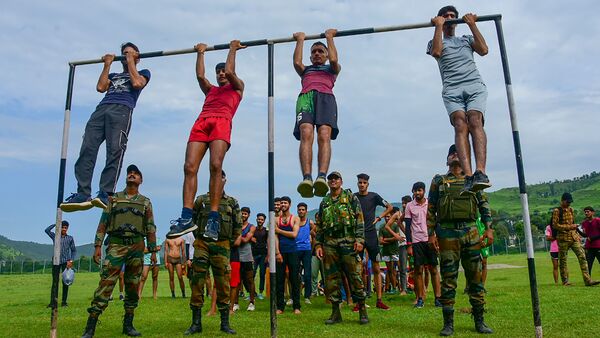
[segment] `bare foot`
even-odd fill
[[[301,313],[300,309],[295,309],[293,313],[296,315],[302,314]]]
[[[283,314],[283,311],[281,310],[277,310],[276,313],[278,315]]]

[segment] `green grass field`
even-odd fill
[[[324,303],[324,297],[317,297],[310,306],[302,303],[302,314],[297,316],[288,311],[277,319],[279,337],[426,337],[437,336],[442,324],[441,310],[433,306],[433,296],[430,292],[424,309],[412,309],[413,296],[384,296],[384,301],[393,308],[389,312],[374,309],[375,299],[370,299],[370,325],[359,326],[356,315],[346,305],[342,312],[344,322],[338,325],[326,326],[322,323],[330,314],[330,307]],[[571,253],[569,263],[571,279],[576,285],[572,287],[555,286],[552,277],[552,268],[548,253],[539,252],[536,259],[543,328],[546,337],[598,337],[598,315],[600,308],[600,287],[584,287],[576,261]],[[525,255],[490,256],[490,264],[510,264],[524,267],[520,268],[489,270],[488,285],[486,322],[496,331],[495,336],[510,337],[534,337],[528,276]],[[45,307],[49,301],[50,275],[1,275],[0,280],[0,289],[3,295],[0,299],[0,337],[48,337],[50,324],[50,310]],[[191,312],[188,306],[189,299],[171,299],[168,284],[168,274],[163,269],[159,277],[159,297],[156,301],[151,298],[151,283],[145,288],[144,295],[136,312],[135,326],[146,337],[180,337],[191,322]],[[59,337],[79,337],[83,331],[87,315],[86,310],[98,280],[98,273],[79,273],[70,291],[68,308],[59,308]],[[257,311],[245,312],[247,302],[240,300],[241,310],[231,317],[232,327],[238,331],[238,335],[252,337],[269,337],[269,300],[257,301]],[[122,303],[115,299],[101,317],[96,332],[96,337],[113,337],[121,335]],[[457,312],[455,322],[455,335],[465,337],[481,336],[474,332],[471,316]],[[220,336],[218,317],[203,317],[203,336],[209,337]],[[460,293],[457,297],[457,309],[468,307],[467,296]],[[597,266],[593,277],[600,279]],[[464,285],[462,275],[458,285]],[[209,310],[205,305],[203,312]]]

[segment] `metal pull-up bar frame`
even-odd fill
[[[505,82],[511,126],[512,130],[522,212],[527,249],[527,256],[535,334],[538,338],[543,337],[539,304],[530,218],[520,141],[507,54],[501,22],[502,16],[498,14],[479,16],[477,22],[494,21],[498,39]],[[246,47],[268,45],[268,175],[269,235],[273,239],[275,235],[274,192],[274,60],[274,44],[296,42],[292,36],[283,38],[252,40],[240,42]],[[102,63],[103,59],[94,59],[69,62],[69,73],[65,109],[59,176],[57,203],[56,224],[60,224],[62,220],[62,212],[59,207],[63,200],[67,150],[75,66]],[[57,308],[59,273],[60,241],[54,241],[53,276],[51,295],[52,302],[51,327],[50,337],[57,337]],[[431,22],[413,24],[337,31],[336,37],[352,36],[433,27]],[[277,337],[277,323],[275,311],[275,303],[276,299],[275,284],[276,265],[274,241],[270,241],[269,248],[269,263],[271,283],[270,309],[271,337]],[[139,54],[139,58],[149,58],[196,53],[194,47],[180,50],[145,52]],[[228,43],[209,46],[206,51],[224,50],[230,48]],[[306,35],[305,40],[312,40],[325,38],[325,33]],[[463,19],[446,20],[446,24],[460,24],[465,23]],[[115,61],[122,61],[125,56],[116,56]]]

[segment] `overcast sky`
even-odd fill
[[[427,22],[447,1],[220,1],[169,1],[133,1],[123,2],[7,1],[0,13],[0,177],[3,193],[0,198],[0,233],[12,239],[51,243],[42,229],[55,221],[59,165],[68,65],[68,61],[96,58],[108,52],[116,53],[122,41],[134,41],[143,52],[189,48],[199,41],[211,45],[236,39],[245,40],[286,37],[299,30],[313,35],[331,27],[339,30]],[[445,156],[454,136],[441,99],[441,80],[435,60],[424,52],[434,28],[335,39],[342,69],[334,90],[338,102],[340,135],[334,143],[331,170],[342,171],[345,186],[356,190],[356,173],[365,172],[371,175],[371,189],[390,201],[399,201],[416,180],[429,183],[433,175],[445,171]],[[531,184],[554,179],[571,178],[598,169],[600,85],[597,38],[600,34],[600,21],[591,18],[600,8],[596,1],[511,1],[455,1],[459,13],[502,14],[518,116],[527,182]],[[136,163],[145,176],[141,192],[152,199],[160,236],[168,232],[169,220],[179,217],[181,205],[182,167],[188,133],[205,100],[194,77],[195,54],[141,60],[138,68],[150,68],[153,77],[137,102],[124,165]],[[255,213],[267,211],[267,60],[266,46],[239,50],[236,71],[246,84],[246,91],[233,123],[232,146],[223,165],[229,177],[226,191]],[[493,21],[478,24],[489,46],[489,55],[475,58],[489,92],[486,128],[489,142],[487,170],[495,189],[517,185],[513,145],[497,39]],[[297,156],[299,143],[292,137],[295,101],[301,83],[292,66],[293,43],[275,46],[275,159],[276,195],[289,195],[294,205],[302,200],[294,189],[301,178]],[[103,96],[94,90],[102,65],[77,66],[69,138],[65,196],[77,190],[72,168],[78,154],[86,121]],[[85,212],[64,215],[78,244],[92,242],[101,210],[95,209]],[[225,59],[226,51],[206,53],[207,69]],[[104,149],[99,154],[92,188],[95,192],[105,158]],[[207,190],[208,172],[204,162],[199,175],[199,193]],[[457,34],[469,34],[468,26],[458,26]],[[304,201],[312,208],[318,206],[318,198]],[[123,172],[118,187],[125,187]],[[115,62],[112,71],[119,71],[121,66]]]

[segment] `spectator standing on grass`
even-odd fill
[[[592,268],[595,259],[600,262],[600,218],[595,217],[595,210],[590,206],[584,208],[585,219],[582,223],[582,225],[584,232],[587,237],[587,240],[585,244],[586,257],[588,265],[588,269],[590,276]]]
[[[307,206],[303,201],[297,205],[297,213],[299,220],[299,230],[296,239],[298,261],[302,268],[301,270],[299,267],[304,287],[304,293],[305,303],[311,304],[310,298],[312,293],[312,282],[311,278],[312,268],[311,264],[312,260],[311,233],[315,227],[314,222],[307,217]]]
[[[69,225],[68,221],[63,220],[61,224],[61,229],[60,242],[61,248],[59,264],[60,264],[60,272],[64,271],[66,269],[71,269],[73,266],[73,261],[75,257],[77,252],[75,244],[73,237],[67,234],[68,229]],[[67,302],[69,286],[63,282],[63,289],[61,306],[68,306]],[[50,230],[56,227],[56,224],[52,224],[45,229],[45,233],[51,238],[54,243],[55,240],[55,233]],[[53,307],[53,300],[52,298],[48,307]]]
[[[262,213],[257,213],[256,220],[257,225],[253,234],[252,242],[252,253],[254,260],[254,277],[258,269],[259,273],[259,292],[257,297],[260,301],[264,299],[263,293],[265,288],[265,278],[267,263],[266,265],[266,260],[268,252],[267,248],[268,230],[264,226],[266,215]]]
[[[559,266],[559,249],[557,241],[555,237],[553,237],[552,230],[552,225],[547,225],[545,232],[546,240],[550,242],[550,254],[552,262],[553,268],[553,276],[555,284],[558,284]]]
[[[241,207],[242,223],[242,227],[241,240],[239,248],[240,258],[240,272],[241,280],[248,293],[249,304],[247,308],[248,311],[255,311],[255,297],[256,295],[254,279],[254,259],[252,254],[251,241],[256,228],[254,225],[248,222],[251,211],[249,207]]]
[[[158,276],[160,268],[160,255],[156,255],[156,261],[153,263],[151,259],[152,253],[148,251],[147,244],[144,253],[144,265],[140,282],[138,290],[138,295],[141,300],[142,292],[150,270],[152,270],[152,287],[153,299],[156,300],[157,298]],[[157,239],[156,247],[159,252],[161,249],[161,245],[160,239]]]
[[[595,281],[591,279],[580,236],[576,229],[578,225],[574,223],[574,214],[573,210],[570,206],[573,201],[573,197],[570,193],[566,192],[561,196],[561,205],[553,210],[552,219],[552,227],[556,230],[559,249],[559,264],[561,279],[564,286],[574,285],[569,280],[567,261],[568,250],[571,249],[575,254],[578,260],[581,272],[586,286],[592,286],[600,284],[600,281]]]

